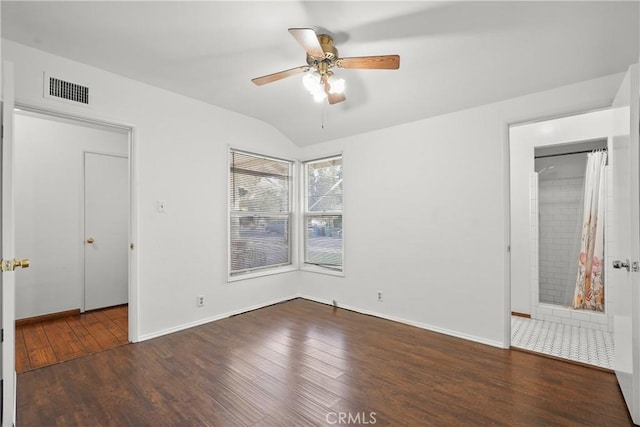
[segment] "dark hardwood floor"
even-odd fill
[[[355,424],[384,426],[465,425],[546,426],[629,426],[631,422],[613,374],[522,352],[499,349],[300,299],[286,302],[136,344],[124,346],[18,375],[17,426],[298,426]]]
[[[123,345],[128,343],[128,309],[126,305],[121,305],[65,317],[40,321],[16,326],[16,351],[15,355],[16,367],[16,372],[20,373],[91,354]]]

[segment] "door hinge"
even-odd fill
[[[640,270],[640,263],[637,261],[636,261],[632,263],[631,267],[631,271],[635,272],[639,272]]]
[[[0,342],[4,342],[4,329],[1,329],[0,332]]]

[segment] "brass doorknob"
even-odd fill
[[[15,270],[18,268],[28,268],[30,264],[30,263],[29,259],[24,259],[20,260],[14,260],[13,265],[13,270]]]
[[[90,237],[85,241],[89,244],[90,244],[94,243],[94,239],[91,237]]]
[[[18,268],[28,268],[30,263],[29,259],[25,259],[19,260],[14,259],[12,260],[0,260],[0,271],[5,272],[14,271]]]

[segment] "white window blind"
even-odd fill
[[[230,166],[229,192],[230,232],[230,275],[237,275],[291,264],[290,234],[292,179],[292,162],[231,150],[229,162]]]
[[[341,271],[343,267],[343,227],[342,156],[309,161],[304,164],[305,184],[305,202],[304,222],[306,229],[305,234],[304,257],[304,263]]]

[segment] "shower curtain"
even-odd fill
[[[578,268],[576,284],[573,302],[573,308],[600,311],[604,311],[604,284],[603,280],[604,254],[604,189],[605,167],[608,154],[604,151],[598,151],[588,154],[584,188],[584,204],[580,252],[578,259]]]

